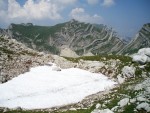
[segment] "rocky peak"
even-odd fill
[[[146,23],[148,24],[144,24],[140,31],[137,33],[135,37],[131,40],[129,44],[128,43],[126,47],[125,45],[125,49],[124,47],[120,52],[122,54],[128,54],[126,53],[131,54],[135,53],[140,49],[146,47],[150,47],[150,23]]]

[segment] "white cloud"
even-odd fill
[[[115,4],[114,0],[104,0],[102,4],[104,6],[109,7]]]
[[[87,14],[83,8],[75,8],[74,10],[73,8],[70,14],[70,17],[79,21],[83,22],[96,23],[102,23],[103,20],[102,17],[96,14],[92,15],[89,15],[88,12]]]
[[[70,4],[74,4],[77,0],[56,0],[54,1],[58,1],[58,2],[66,5]]]
[[[62,19],[61,13],[67,6],[72,5],[78,0],[26,0],[26,2],[22,5],[21,6],[17,0],[0,0],[0,17],[1,25],[3,22],[8,24],[14,22],[28,22],[41,21],[47,19],[56,21]]]
[[[97,4],[99,1],[100,0],[87,0],[88,4],[93,5]]]
[[[8,0],[8,9],[9,10],[5,11],[9,18],[13,19],[14,18],[22,18],[30,20],[35,19],[41,19],[45,18],[54,19],[60,19],[61,17],[59,13],[59,10],[56,4],[49,2],[51,1],[42,0],[38,2],[36,2],[32,0],[25,1],[27,2],[22,6],[17,2],[15,1],[17,0]]]

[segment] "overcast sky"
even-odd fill
[[[117,31],[119,35],[124,36],[134,36],[137,31],[141,28],[143,24],[148,23],[150,23],[150,0],[0,0],[0,27],[2,28],[6,28],[8,27],[10,23],[25,23],[29,22],[38,25],[47,25],[49,26],[68,21],[73,18],[80,21],[87,22],[91,23],[104,24],[112,28]]]

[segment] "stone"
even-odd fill
[[[136,101],[136,99],[134,98],[132,99],[130,99],[130,103],[135,103]]]
[[[138,110],[144,109],[145,110],[148,112],[150,112],[150,105],[147,103],[145,102],[140,104],[135,108]]]
[[[125,78],[122,77],[120,73],[117,77],[118,83],[121,84],[125,81]]]
[[[97,103],[99,104],[96,104],[96,109],[97,109],[101,108],[101,104]]]
[[[109,109],[100,110],[96,109],[91,112],[92,113],[115,113]]]
[[[129,100],[129,98],[125,98],[121,100],[118,102],[118,104],[121,108],[122,107],[126,106],[128,104]]]
[[[3,113],[8,112],[10,110],[8,108],[4,108],[3,111]]]
[[[143,102],[141,101],[147,101],[147,99],[141,96],[139,96],[138,98],[137,96],[137,101]]]
[[[124,77],[130,78],[135,76],[135,69],[136,71],[135,67],[129,66],[124,66],[122,70],[122,73]]]
[[[57,67],[58,66],[53,66],[52,69],[54,71],[61,71],[61,68]]]

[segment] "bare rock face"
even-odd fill
[[[68,48],[65,48],[61,50],[60,55],[61,56],[70,57],[75,58],[80,56],[75,53],[75,52]]]

